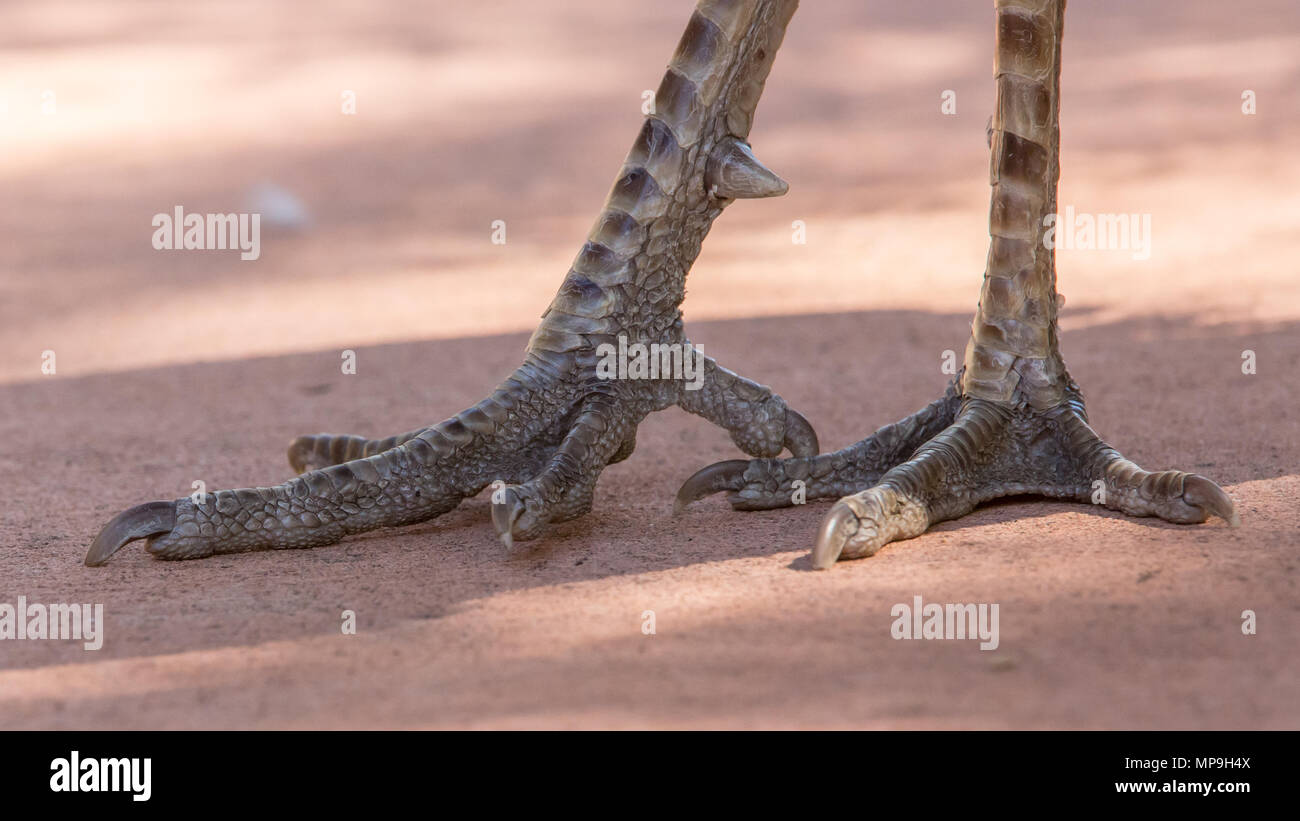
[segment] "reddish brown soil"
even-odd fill
[[[492,532],[486,496],[426,525],[354,538],[332,547],[164,564],[132,544],[101,569],[80,564],[91,538],[109,517],[135,502],[186,495],[197,478],[212,488],[274,483],[289,476],[283,448],[294,434],[324,430],[382,435],[442,419],[479,399],[509,372],[583,235],[639,122],[640,89],[653,87],[692,2],[458,5],[443,19],[422,4],[278,3],[252,26],[237,3],[113,3],[113,14],[81,4],[28,0],[1,9],[10,149],[0,160],[0,347],[0,601],[101,602],[107,638],[97,653],[70,642],[0,641],[0,728],[516,727],[1295,728],[1300,725],[1297,570],[1300,421],[1295,389],[1300,361],[1300,167],[1294,87],[1300,76],[1300,14],[1291,2],[1184,2],[1072,4],[1067,24],[1062,199],[1080,210],[1152,213],[1152,259],[1116,252],[1062,252],[1063,350],[1101,435],[1146,467],[1191,469],[1219,480],[1237,500],[1244,524],[1181,527],[1076,505],[1013,498],[826,573],[811,572],[805,555],[828,504],[742,515],[714,498],[673,520],[669,504],[678,483],[704,463],[737,456],[725,433],[676,409],[646,420],[634,456],[603,474],[593,513],[508,556]],[[692,276],[686,310],[691,336],[723,364],[773,386],[815,423],[825,448],[839,448],[939,395],[943,351],[963,348],[985,253],[991,9],[958,1],[925,5],[817,0],[796,15],[758,116],[755,151],[793,183],[785,199],[735,205],[718,223]],[[151,250],[149,217],[178,203],[198,212],[239,209],[244,191],[266,178],[296,193],[314,216],[309,229],[264,232],[262,259]],[[973,642],[893,641],[890,607],[913,599],[1000,604],[1001,647],[982,653]],[[358,115],[338,115],[339,89],[358,90]],[[44,87],[58,89],[58,114],[38,113]],[[957,91],[958,115],[938,114],[943,89]],[[508,221],[507,245],[488,242],[492,219]],[[339,373],[343,348],[358,351],[357,375]],[[1240,114],[1241,90],[1257,92],[1259,114]],[[342,610],[357,613],[358,635],[341,635]],[[1242,635],[1241,612],[1256,611],[1258,635]],[[792,220],[806,222],[808,244],[790,243]],[[39,373],[45,349],[57,352],[57,375]],[[1242,374],[1242,351],[1254,350],[1259,372]],[[642,635],[643,611],[655,611],[657,634]]]

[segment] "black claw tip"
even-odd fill
[[[743,475],[750,462],[743,460],[730,460],[710,465],[700,470],[689,478],[678,491],[674,503],[674,515],[678,514],[689,504],[712,494],[726,490],[736,491],[743,487]]]
[[[786,428],[784,438],[784,445],[795,457],[811,457],[819,454],[819,441],[814,429],[804,416],[796,411],[787,407],[786,412]]]
[[[1183,499],[1185,503],[1202,510],[1208,514],[1217,516],[1223,519],[1232,527],[1239,526],[1240,520],[1232,500],[1217,484],[1205,477],[1192,473],[1185,478],[1183,488]]]
[[[103,564],[124,545],[135,540],[170,532],[175,525],[175,501],[156,501],[135,506],[114,517],[101,531],[93,542],[85,558],[86,566],[98,566]]]
[[[848,539],[857,528],[858,520],[852,509],[842,502],[835,504],[823,520],[810,558],[813,568],[820,570],[829,569],[838,561]]]

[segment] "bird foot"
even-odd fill
[[[597,381],[578,357],[532,357],[487,399],[439,425],[384,439],[324,434],[300,437],[289,446],[289,463],[301,475],[278,486],[226,490],[137,506],[115,517],[95,538],[85,563],[98,566],[131,540],[148,539],[148,551],[160,559],[182,559],[249,550],[312,547],[336,542],[348,535],[387,526],[401,526],[434,518],[491,485],[492,519],[498,536],[506,546],[541,535],[549,524],[573,519],[590,511],[597,478],[606,466],[630,457],[637,427],[647,414],[676,404],[726,429],[743,451],[755,456],[776,456],[784,448],[805,459],[817,453],[817,438],[812,426],[777,394],[704,358],[704,378],[696,391],[671,380]]]
[[[1073,392],[1064,403],[1047,409],[975,399],[957,400],[955,417],[924,441],[916,441],[941,423],[954,401],[951,388],[948,396],[923,411],[840,452],[809,459],[730,461],[705,468],[687,481],[678,495],[682,505],[713,492],[730,491],[733,508],[744,509],[779,507],[787,495],[772,484],[802,476],[815,480],[811,467],[819,464],[834,481],[809,482],[806,499],[840,497],[823,520],[811,556],[813,566],[824,570],[840,560],[872,556],[887,543],[919,536],[935,523],[963,516],[980,504],[999,497],[1025,494],[1093,503],[1134,516],[1153,516],[1181,524],[1200,523],[1215,515],[1235,527],[1239,522],[1232,499],[1216,484],[1203,476],[1173,470],[1157,472],[1143,470],[1100,439],[1087,423],[1081,399]],[[846,476],[861,480],[854,492],[843,492]],[[894,460],[901,451],[915,444],[915,452]]]

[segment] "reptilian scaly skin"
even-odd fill
[[[1064,0],[996,0],[996,65],[997,101],[991,129],[991,244],[982,291],[957,388],[928,408],[840,452],[809,458],[724,462],[704,469],[688,480],[678,495],[679,507],[712,492],[729,491],[733,507],[747,510],[791,505],[790,481],[808,475],[831,478],[807,482],[806,499],[843,497],[825,517],[812,556],[813,566],[825,569],[841,558],[870,556],[889,542],[921,535],[931,524],[964,515],[980,503],[1002,496],[1028,494],[1090,502],[1137,516],[1156,516],[1178,523],[1201,523],[1214,514],[1235,525],[1237,518],[1231,498],[1207,478],[1177,471],[1147,472],[1122,457],[1088,426],[1081,392],[1069,376],[1059,352],[1054,252],[1041,239],[1045,216],[1055,212],[1059,161],[1059,89]]]
[[[149,538],[148,550],[160,558],[191,558],[235,551],[325,545],[362,530],[420,522],[445,512],[499,479],[506,484],[494,493],[493,520],[502,541],[535,537],[551,522],[573,518],[590,510],[594,485],[603,467],[631,455],[639,422],[649,413],[676,404],[727,429],[745,453],[774,457],[785,447],[800,457],[818,452],[814,430],[776,394],[705,359],[703,383],[694,391],[683,378],[606,379],[597,371],[597,351],[603,343],[679,345],[690,354],[680,315],[686,276],[713,221],[733,199],[780,195],[786,184],[756,161],[745,142],[768,74],[797,0],[700,0],[655,96],[655,110],[646,120],[583,247],[529,343],[523,364],[481,403],[437,425],[382,440],[324,434],[298,438],[289,449],[290,463],[302,475],[276,487],[216,491],[197,506],[190,498],[145,504],[122,513],[106,526],[87,553],[87,564],[100,564],[130,539]]]
[[[997,3],[997,44],[994,67],[997,92],[992,128],[990,232],[991,240],[984,282],[965,357],[962,391],[965,396],[1001,402],[1020,401],[1036,408],[1051,408],[1063,402],[1069,379],[1057,347],[1057,308],[1054,251],[1042,241],[1044,217],[1056,211],[1056,189],[1059,176],[1059,60],[1064,2]]]

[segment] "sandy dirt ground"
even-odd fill
[[[679,483],[705,463],[738,456],[725,433],[675,408],[645,421],[634,457],[604,472],[593,512],[508,555],[491,529],[487,494],[432,522],[316,548],[165,564],[132,544],[101,569],[80,564],[91,538],[112,515],[137,502],[288,479],[284,447],[294,435],[325,430],[383,436],[440,420],[477,401],[510,372],[596,214],[693,2],[192,2],[10,0],[0,13],[0,601],[103,603],[105,642],[97,652],[68,641],[0,641],[0,728],[854,727],[859,728],[1300,728],[1298,559],[1300,477],[1300,11],[1293,2],[1073,2],[1065,26],[1060,203],[1082,213],[1150,214],[1151,250],[1061,250],[1062,348],[1100,433],[1141,465],[1205,472],[1237,499],[1243,525],[1176,526],[1076,505],[1012,498],[828,572],[811,572],[806,555],[828,501],[771,513],[735,513],[719,497],[673,520],[669,503]],[[723,364],[772,386],[815,423],[825,449],[842,447],[940,395],[944,351],[963,349],[987,248],[988,160],[984,131],[993,100],[991,3],[809,0],[794,18],[750,135],[758,154],[793,185],[784,199],[737,203],[717,222],[691,275],[685,312],[691,336]],[[308,225],[264,227],[261,257],[151,249],[154,213],[239,211],[266,182],[294,194],[310,216]],[[1001,644],[891,639],[891,607],[920,595],[928,602],[998,603]],[[341,350],[357,351],[357,374],[341,374]],[[341,611],[356,612],[357,635],[341,633]],[[340,113],[343,90],[356,92],[356,115]],[[492,221],[506,221],[507,243],[490,242]],[[1243,636],[1242,611],[1255,611],[1258,633]],[[44,351],[56,352],[56,374],[41,373]],[[955,94],[956,114],[940,113],[945,90]]]

